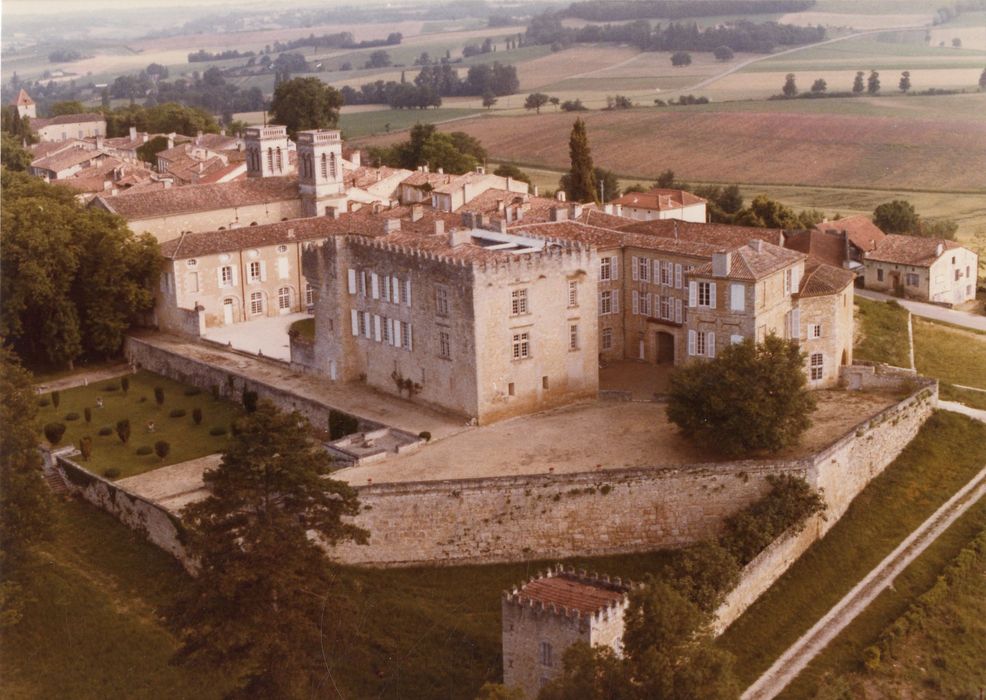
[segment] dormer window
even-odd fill
[[[197,260],[195,259],[188,259],[186,262],[187,267],[190,268],[195,268],[197,265]]]
[[[277,252],[280,253],[286,253],[288,249],[287,245],[282,244],[277,246]]]

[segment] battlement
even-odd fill
[[[253,126],[245,128],[244,135],[247,140],[275,138],[287,138],[286,126],[280,125],[268,125],[266,126]]]
[[[296,141],[299,147],[303,145],[308,145],[334,143],[341,143],[341,134],[339,130],[325,129],[321,130],[313,130],[299,131],[296,137]]]
[[[531,578],[527,582],[502,593],[504,602],[515,607],[564,618],[594,622],[605,620],[621,613],[627,605],[628,595],[637,585],[631,581],[583,570],[576,571],[573,566],[566,568],[559,564],[554,568]]]

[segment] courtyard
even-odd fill
[[[290,349],[288,331],[292,324],[298,320],[312,318],[307,312],[299,312],[207,329],[203,336],[207,340],[222,344],[237,350],[286,362],[290,362]]]

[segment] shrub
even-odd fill
[[[330,409],[328,421],[329,432],[331,440],[336,440],[358,431],[358,419],[344,412],[333,409]]]
[[[76,412],[71,412],[66,414],[64,419],[67,421],[76,421],[80,419],[80,414]]]
[[[177,408],[173,409],[168,413],[171,418],[180,418],[187,415],[186,409]]]
[[[56,410],[59,406],[60,402],[60,391],[52,391],[51,394],[51,401]]]
[[[211,387],[211,392],[214,400],[220,400],[220,388],[218,384],[213,384]]]
[[[113,479],[118,478],[121,474],[120,469],[113,467],[104,470],[103,474],[106,478]]]
[[[90,458],[92,453],[92,438],[88,436],[85,436],[80,439],[79,446],[79,450],[83,460],[87,462]]]
[[[99,429],[97,434],[100,436],[110,436],[113,432],[113,428],[109,426],[104,426]]]
[[[85,421],[87,424],[91,423],[92,415],[92,413],[91,408],[85,406],[84,411],[84,415]]]
[[[126,444],[130,438],[131,432],[131,425],[129,419],[123,419],[117,422],[115,430],[117,435],[122,443]]]
[[[421,431],[418,435],[419,438],[425,440],[425,442],[430,442],[432,436],[430,432],[428,431]]]
[[[147,397],[146,396],[142,396],[138,399],[138,403],[144,403],[147,401]]]
[[[201,389],[194,387],[189,387],[184,390],[183,394],[188,397],[195,396],[201,394]]]
[[[154,387],[154,394],[155,400],[158,405],[163,405],[165,398],[164,390],[160,387]]]
[[[250,391],[244,390],[242,397],[242,402],[247,413],[252,413],[256,411],[258,400],[258,395],[256,391]]]
[[[53,422],[45,425],[43,431],[46,438],[51,444],[53,446],[57,445],[61,440],[65,433],[66,427],[63,423],[57,422]]]
[[[227,434],[227,428],[224,426],[216,426],[211,428],[209,432],[210,436],[222,436]]]
[[[154,443],[154,451],[160,459],[164,459],[169,454],[170,450],[170,444],[166,441],[160,440]]]
[[[140,456],[145,456],[150,455],[153,451],[153,447],[144,445],[136,449],[136,454]]]
[[[46,407],[50,405],[51,405],[51,400],[48,398],[41,398],[38,402],[39,407]]]
[[[120,387],[117,383],[113,382],[109,383],[103,387],[103,391],[108,392],[114,392],[118,391]]]
[[[120,383],[123,393],[126,394],[128,393],[130,386],[130,382],[128,377],[121,377]]]
[[[196,425],[200,425],[203,419],[202,409],[197,407],[193,409],[192,415],[193,421]]]

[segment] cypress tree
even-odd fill
[[[580,202],[595,201],[597,197],[594,169],[588,138],[584,121],[580,118],[574,122],[570,138],[570,151],[571,167],[568,192],[567,193],[571,200]]]

